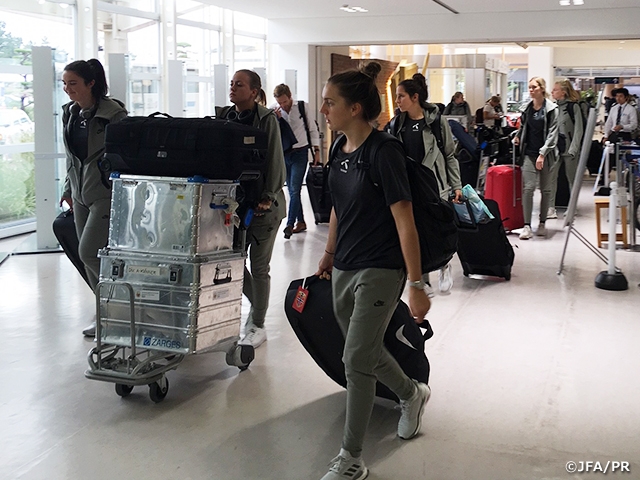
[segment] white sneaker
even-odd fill
[[[519,239],[523,240],[527,240],[533,237],[533,233],[531,228],[529,225],[525,225],[522,231],[519,236]]]
[[[400,401],[401,412],[401,417],[398,424],[398,437],[405,439],[410,439],[417,435],[421,426],[421,420],[425,406],[430,397],[431,393],[430,387],[413,379],[417,389],[413,396],[408,400]]]
[[[428,296],[430,298],[434,298],[435,294],[434,288],[429,284],[431,283],[425,283],[424,291]]]
[[[439,270],[439,289],[441,293],[449,293],[452,288],[453,284],[453,280],[451,272],[451,266],[452,265],[448,264]]]
[[[547,215],[547,219],[557,219],[558,217],[556,209],[553,207],[549,207],[548,210]]]
[[[252,326],[248,328],[248,329],[244,337],[237,343],[240,345],[252,345],[255,350],[257,348],[261,345],[267,340],[266,329],[260,327]]]
[[[547,232],[544,224],[541,223],[538,228],[536,232],[536,236],[545,237]]]
[[[339,480],[343,479],[354,480],[364,480],[368,475],[368,470],[365,466],[361,457],[356,458],[352,457],[350,453],[343,449],[341,449],[339,455],[332,460],[329,465],[331,465],[329,472],[323,476],[321,480]]]

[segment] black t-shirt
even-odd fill
[[[82,161],[86,160],[88,153],[88,129],[90,120],[78,115],[73,123],[71,130],[70,146],[74,155]]]
[[[369,168],[359,168],[358,164],[368,139],[356,151],[347,154],[339,150],[331,164],[328,180],[334,207],[338,222],[337,229],[337,242],[334,263],[335,267],[341,270],[353,270],[367,268],[377,268],[400,269],[405,265],[394,220],[389,206],[399,201],[405,200],[412,201],[402,146],[397,143],[386,143],[380,148],[376,157],[368,159]]]
[[[401,130],[402,139],[407,156],[408,156],[419,163],[421,163],[425,155],[423,136],[423,131],[426,125],[426,122],[424,117],[418,120],[411,120],[407,114]]]
[[[527,115],[527,126],[525,150],[525,155],[536,158],[539,156],[539,150],[544,145],[546,136],[544,131],[545,117],[546,112],[543,106],[539,110],[535,110],[532,106]]]

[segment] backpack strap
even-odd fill
[[[302,118],[308,142],[308,148],[311,149],[313,148],[311,142],[311,138],[310,133],[307,116],[306,113],[304,101],[300,100],[298,100],[298,108]]]
[[[445,149],[442,131],[442,121],[440,113],[437,113],[436,117],[430,126],[432,134],[433,134],[436,140],[436,143],[444,158],[446,159]],[[387,132],[397,138],[399,138],[400,128],[398,120],[398,116],[394,116],[389,122]]]
[[[567,102],[566,110],[573,124],[575,125],[575,116],[574,107],[576,104],[576,102],[568,101],[570,102]]]

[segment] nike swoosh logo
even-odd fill
[[[396,338],[402,343],[415,350],[417,350],[409,341],[404,335],[403,332],[405,325],[401,325],[396,332]]]

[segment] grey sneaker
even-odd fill
[[[439,289],[441,293],[446,294],[450,292],[452,288],[454,282],[453,281],[451,270],[451,266],[452,265],[448,264],[439,270]]]
[[[364,480],[368,475],[368,470],[365,466],[361,457],[356,458],[352,457],[350,453],[343,449],[341,449],[339,455],[332,460],[329,465],[331,466],[329,472],[323,476],[321,480]]]
[[[556,209],[553,207],[549,207],[547,214],[547,219],[557,219],[558,217]]]
[[[250,326],[242,340],[237,344],[242,345],[252,345],[254,349],[258,348],[261,345],[267,340],[266,329],[254,326]]]
[[[89,326],[85,328],[82,332],[85,337],[95,337],[96,331],[96,323],[94,322]]]
[[[423,383],[413,380],[416,386],[416,391],[410,399],[400,401],[401,415],[398,425],[398,436],[403,439],[407,440],[412,438],[418,434],[421,426],[421,420],[425,406],[430,397],[431,393],[430,387]]]
[[[536,232],[536,236],[545,237],[547,233],[547,231],[545,225],[546,224],[541,223],[538,228]]]

